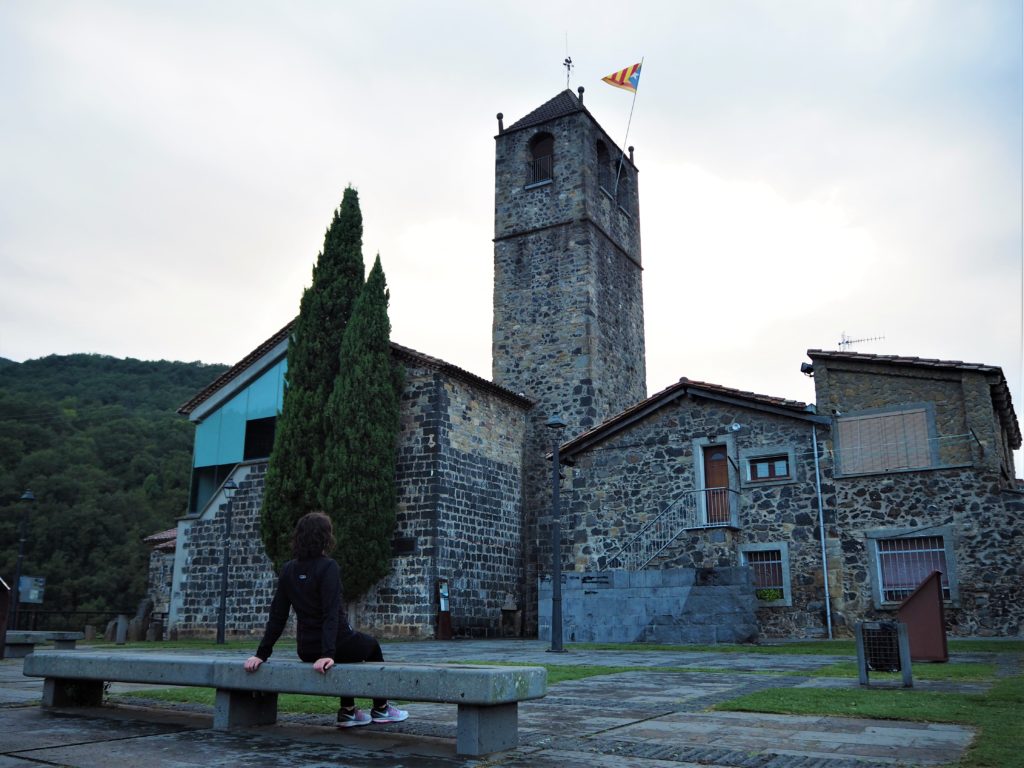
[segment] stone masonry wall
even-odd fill
[[[158,549],[153,549],[150,554],[147,582],[147,597],[153,601],[153,611],[159,613],[166,613],[169,608],[173,575],[174,557],[173,551],[169,552]]]
[[[262,634],[276,581],[270,560],[266,556],[259,533],[260,513],[265,477],[266,463],[249,464],[232,501],[232,524],[225,627],[227,636]],[[226,510],[211,510],[210,515],[192,521],[184,537],[179,525],[178,547],[185,547],[184,569],[180,583],[180,594],[176,596],[179,606],[176,620],[170,630],[180,636],[212,636],[216,630],[221,590],[221,567],[226,517]]]
[[[521,542],[521,471],[525,411],[506,400],[429,369],[408,368],[406,380],[398,470],[399,500],[396,536],[415,539],[416,552],[393,559],[393,572],[356,607],[361,621],[380,635],[430,637],[435,633],[437,612],[436,587],[438,578],[449,580],[453,631],[461,635],[485,636],[499,632],[500,608],[509,592],[517,601],[522,591]]]
[[[947,564],[958,588],[959,599],[946,603],[947,630],[953,635],[1020,636],[1024,631],[1024,498],[1007,480],[1006,446],[993,410],[988,381],[980,373],[879,365],[872,363],[816,360],[815,381],[818,400],[822,406],[845,413],[912,402],[934,402],[941,467],[930,469],[835,477],[835,487],[843,570],[836,603],[837,614],[848,624],[859,620],[894,617],[897,604],[876,605],[871,587],[878,568],[870,559],[866,533],[870,531],[919,531],[922,536],[937,534],[951,538],[953,562]]]
[[[739,546],[746,544],[779,544],[788,547],[792,606],[758,607],[759,632],[767,636],[816,636],[824,632],[824,594],[811,428],[806,422],[686,396],[575,458],[563,551],[572,552],[572,561],[562,567],[579,572],[602,570],[613,553],[680,495],[701,488],[699,442],[710,434],[726,445],[730,461],[730,485],[738,491],[738,529],[694,528],[685,533],[649,567],[676,569],[727,568],[739,565]],[[794,479],[790,482],[759,484],[747,482],[742,474],[744,456],[792,450]],[[823,474],[823,501],[827,511],[833,503],[828,474]],[[830,516],[826,518],[828,538],[836,537]],[[731,423],[742,423],[744,429],[732,434],[727,428]],[[838,562],[828,563],[835,579],[838,575]]]

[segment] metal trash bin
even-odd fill
[[[912,670],[908,635],[906,624],[898,621],[877,621],[873,622],[861,622],[856,625],[856,639],[859,679],[861,685],[869,686],[869,671],[882,672],[902,672],[903,687],[912,687]]]

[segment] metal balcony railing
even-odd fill
[[[712,527],[728,527],[736,525],[739,494],[730,488],[711,488],[683,493],[607,558],[603,570],[641,570],[657,557],[674,541],[687,530]]]
[[[553,163],[553,155],[547,155],[533,159],[530,163],[530,174],[528,184],[535,184],[552,179]]]

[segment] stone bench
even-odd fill
[[[84,638],[84,632],[64,631],[27,631],[7,630],[5,637],[4,657],[9,658],[22,658],[33,652],[36,645],[46,643],[53,643],[56,649],[69,650],[76,648],[76,642]]]
[[[210,687],[216,689],[213,728],[220,729],[276,723],[278,693],[394,699],[458,704],[456,752],[462,755],[479,755],[511,748],[518,744],[518,702],[545,696],[547,673],[542,667],[508,667],[476,665],[375,662],[335,665],[323,676],[302,662],[271,660],[251,674],[243,669],[243,659],[180,654],[83,651],[38,651],[25,658],[24,675],[44,678],[43,707],[92,706],[101,704],[105,682]]]

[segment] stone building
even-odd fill
[[[646,374],[637,172],[631,156],[620,151],[582,103],[582,87],[578,96],[566,90],[505,129],[500,115],[496,140],[494,271],[492,374],[496,383],[532,398],[524,449],[523,508],[525,575],[523,596],[528,631],[535,631],[536,585],[542,563],[550,562],[550,461],[544,457],[552,444],[551,431],[544,426],[552,416],[569,425],[570,434],[586,430],[646,397]]]
[[[838,612],[850,619],[890,617],[897,606],[931,571],[941,570],[948,628],[953,634],[1008,636],[1024,634],[1024,500],[1015,477],[1012,451],[1021,446],[1021,435],[1004,374],[999,367],[958,362],[810,349],[818,410],[833,419],[832,442],[835,495],[832,531],[840,559],[841,585],[832,598]]]
[[[622,152],[584,106],[581,91],[564,91],[507,128],[499,114],[495,161],[494,295],[491,382],[454,365],[394,344],[393,355],[406,368],[397,472],[398,510],[391,571],[352,611],[355,624],[382,635],[423,637],[435,634],[439,584],[450,586],[452,627],[457,635],[501,634],[503,615],[521,613],[523,634],[544,636],[550,626],[551,450],[556,439],[566,463],[560,555],[564,576],[567,638],[712,642],[767,636],[819,637],[831,628],[841,634],[860,618],[889,615],[909,582],[933,565],[945,573],[952,631],[1001,635],[1021,634],[1021,508],[1010,452],[1022,443],[1005,380],[998,367],[811,350],[818,406],[685,379],[650,397],[646,396],[638,179],[632,148]],[[250,633],[261,629],[275,579],[257,531],[265,472],[283,392],[289,325],[180,408],[197,426],[190,508],[178,524],[168,611],[172,633],[207,634],[217,622],[224,553],[228,552],[227,632]],[[886,437],[897,422],[902,449]],[[564,433],[547,427],[560,421],[570,425]],[[238,486],[229,501],[226,480]]]
[[[495,635],[509,595],[520,594],[522,578],[521,481],[523,444],[529,400],[452,365],[393,343],[392,354],[405,370],[397,464],[398,508],[391,574],[375,586],[359,605],[352,606],[355,620],[387,636],[432,636],[436,626],[436,591],[439,581],[449,582],[457,630],[468,635]],[[272,566],[264,551],[259,531],[260,508],[273,432],[265,414],[279,409],[290,324],[213,382],[179,410],[197,424],[191,507],[179,523],[168,619],[171,630],[181,635],[208,633],[217,622],[220,603],[225,534],[230,527],[226,624],[228,633],[254,633],[262,630],[275,582]],[[223,482],[230,477],[238,489],[229,493]]]
[[[1012,452],[1022,443],[1006,380],[999,368],[958,362],[811,350],[817,407],[684,379],[561,446],[563,459],[571,465],[572,491],[563,550],[573,553],[565,588],[565,629],[569,639],[676,642],[743,640],[749,624],[741,593],[754,594],[757,630],[763,636],[804,637],[849,633],[854,621],[892,618],[901,603],[932,571],[941,571],[948,631],[962,635],[1018,636],[1024,631],[1024,498],[1014,476]],[[741,567],[749,570],[749,587],[740,579],[714,584],[709,599],[700,588],[709,571],[731,574]],[[620,571],[658,572],[662,576],[626,579]],[[542,615],[541,636],[548,630]]]
[[[831,496],[830,478],[820,470],[830,423],[803,403],[683,379],[560,447],[571,477],[564,550],[571,553],[571,575],[567,580],[566,633],[579,641],[738,642],[762,635],[810,637],[824,631],[823,556],[819,520]],[[650,594],[637,602],[636,581],[617,582],[616,572],[681,572],[670,577],[675,583],[646,581]],[[745,570],[750,577],[735,578]]]

